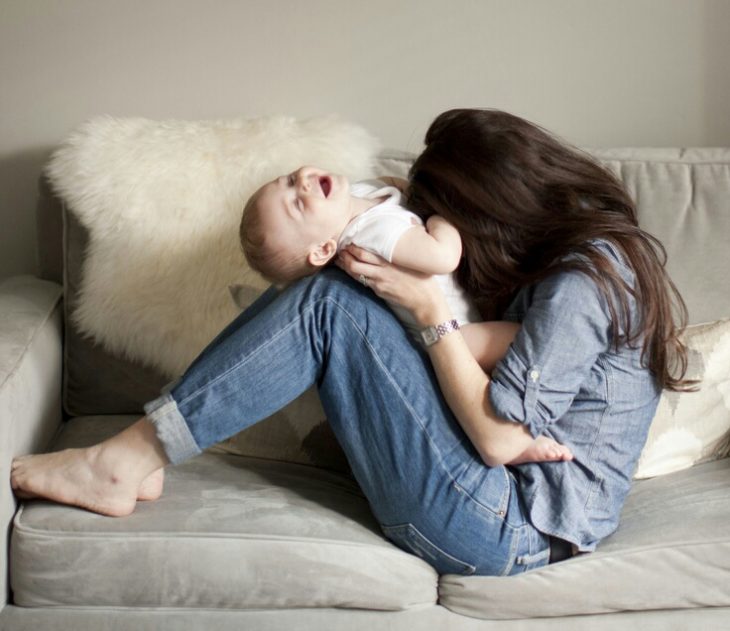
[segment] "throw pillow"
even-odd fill
[[[688,349],[689,364],[687,377],[701,380],[698,391],[681,393],[669,391],[663,393],[634,477],[638,479],[658,476],[687,468],[696,464],[728,456],[730,452],[730,319],[688,327],[682,336]]]

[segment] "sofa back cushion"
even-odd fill
[[[614,149],[593,151],[594,155],[622,179],[632,197],[637,203],[640,225],[664,244],[668,255],[667,270],[679,289],[689,310],[689,324],[696,324],[714,321],[730,316],[730,195],[730,149],[696,148],[692,149]]]

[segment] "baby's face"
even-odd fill
[[[261,221],[272,245],[289,250],[306,248],[337,237],[351,218],[351,200],[349,182],[345,176],[333,174],[314,167],[302,167],[291,174],[280,176],[262,187],[258,192],[257,208],[261,215]]]

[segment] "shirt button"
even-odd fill
[[[538,381],[539,375],[539,371],[537,370],[531,370],[529,374],[530,379],[534,382]]]

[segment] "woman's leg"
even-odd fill
[[[244,313],[217,335],[199,357],[203,358],[208,350],[214,348],[221,343],[243,324],[254,317],[278,295],[279,290],[272,286],[247,308]],[[164,468],[160,467],[150,474],[141,482],[137,495],[137,500],[149,501],[158,499],[162,494],[164,483]],[[175,382],[170,382],[164,389],[170,389]]]
[[[442,572],[506,573],[512,571],[515,555],[526,550],[534,561],[535,545],[546,547],[546,541],[532,533],[525,537],[525,523],[514,481],[504,467],[489,468],[484,466],[444,403],[427,359],[380,300],[341,272],[332,269],[288,288],[251,318],[243,314],[201,354],[171,390],[146,406],[147,417],[105,444],[100,453],[126,457],[139,480],[166,461],[178,462],[272,414],[316,382],[331,424],[348,457],[354,473],[386,534],[401,546],[420,555]],[[76,496],[72,502],[95,510],[93,502],[83,503]],[[29,489],[52,499],[65,499]]]
[[[386,534],[402,547],[420,555],[442,572],[508,573],[532,563],[544,563],[548,541],[526,523],[515,482],[504,467],[490,469],[483,464],[444,401],[427,357],[413,342],[385,304],[366,289],[335,269],[288,289],[218,347],[193,364],[185,376],[170,392],[147,405],[148,418],[153,422],[169,456],[175,463],[271,414],[316,382],[329,420],[347,456],[355,476]]]
[[[16,458],[12,463],[11,486],[20,499],[42,497],[62,503],[79,506],[105,515],[123,516],[133,512],[137,500],[154,500],[161,496],[164,478],[163,468],[169,461],[153,427],[145,417],[113,438],[87,449],[69,449],[58,452]],[[272,287],[218,335],[196,360],[201,362],[210,351],[220,345],[242,325],[253,318],[277,297],[278,291]]]

